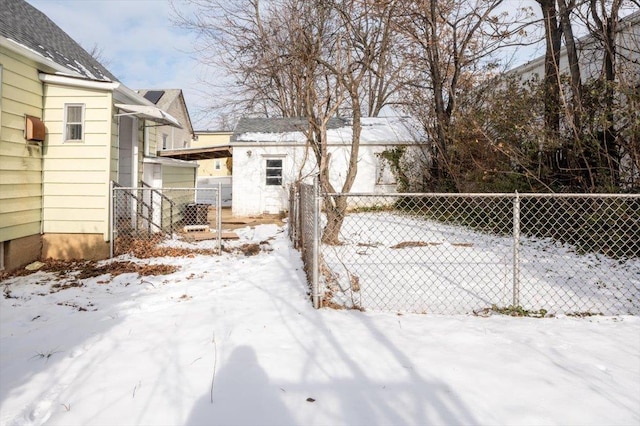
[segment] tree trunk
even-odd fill
[[[580,66],[578,60],[578,55],[574,38],[570,16],[571,11],[567,5],[565,0],[558,0],[559,12],[562,30],[565,42],[565,46],[567,53],[571,79],[571,89],[572,95],[571,104],[572,106],[571,111],[573,118],[573,128],[574,138],[578,140],[582,138],[582,106],[583,92]]]
[[[348,208],[348,195],[340,195],[329,196],[325,195],[324,199],[325,211],[327,218],[327,223],[323,231],[322,239],[322,243],[334,245],[340,244],[339,234]],[[358,169],[358,162],[361,128],[362,128],[361,121],[360,102],[357,96],[357,90],[351,93],[353,107],[352,130],[352,136],[348,169],[341,191],[342,194],[346,194],[350,192],[356,177]],[[327,174],[321,174],[321,187],[332,188]],[[355,88],[352,84],[351,89]],[[322,183],[325,179],[325,184]]]
[[[540,4],[543,16],[545,28],[546,51],[545,52],[545,67],[544,86],[545,98],[544,102],[545,106],[545,125],[548,137],[553,139],[557,139],[559,133],[560,123],[560,94],[559,65],[561,42],[561,31],[557,21],[557,14],[555,0],[535,0]]]
[[[605,157],[598,164],[599,168],[605,168],[608,172],[604,179],[598,179],[598,183],[609,186],[618,187],[620,183],[620,157],[614,113],[615,103],[614,83],[616,79],[615,63],[616,57],[616,26],[621,5],[621,0],[613,0],[609,17],[604,14],[604,7],[602,20],[598,14],[598,6],[595,0],[590,0],[590,9],[592,17],[595,24],[596,36],[602,40],[604,47],[603,65],[604,85],[604,127],[599,139],[601,157]]]

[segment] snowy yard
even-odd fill
[[[513,236],[499,236],[392,212],[348,214],[341,231],[342,246],[322,246],[323,260],[332,273],[324,273],[324,278],[333,292],[334,302],[348,306],[352,304],[369,309],[450,314],[464,314],[489,308],[493,305],[505,307],[513,304],[514,283]],[[536,311],[543,309],[549,313],[631,314],[640,316],[640,259],[613,259],[598,253],[577,254],[575,248],[547,239],[521,237],[519,253],[519,306]],[[353,291],[350,281],[357,280],[357,291]]]
[[[221,257],[199,255],[138,260],[122,257],[115,260],[142,264],[141,272],[87,277],[42,271],[0,282],[0,425],[259,425],[424,425],[453,424],[564,425],[640,425],[640,318],[633,316],[575,318],[562,316],[544,319],[462,315],[448,316],[311,309],[300,255],[291,248],[284,231],[272,224],[238,230],[241,240],[233,244],[261,243],[262,251],[254,256],[225,252]],[[145,275],[147,264],[174,265],[178,270],[164,275]]]

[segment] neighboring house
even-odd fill
[[[159,156],[166,160],[173,159],[195,162],[199,164],[197,183],[198,188],[211,189],[217,189],[221,184],[222,206],[228,208],[231,204],[231,177],[222,172],[223,164],[226,170],[227,159],[232,157],[229,141],[232,132],[212,132],[206,131],[201,138],[202,133],[197,133],[198,139],[194,136],[190,147],[163,150],[158,152]],[[217,204],[215,191],[197,191],[196,203],[213,204]],[[210,175],[209,173],[215,174],[216,170],[216,163],[220,168],[219,172],[221,176]]]
[[[621,19],[617,26],[616,47],[618,74],[622,71],[640,82],[640,10]],[[604,52],[601,41],[596,40],[592,35],[587,35],[576,41],[576,45],[581,74],[583,81],[599,76],[602,71]],[[524,81],[534,78],[543,79],[545,70],[545,57],[543,55],[530,61],[507,72],[507,75],[517,75]],[[563,46],[560,55],[559,69],[561,74],[569,74],[567,51]]]
[[[191,147],[196,148],[206,148],[223,146],[228,147],[234,131],[199,130],[194,132],[195,136],[191,143]],[[233,174],[229,168],[231,157],[222,157],[220,158],[199,160],[198,177],[229,177]]]
[[[222,157],[198,160],[198,165],[197,184],[198,188],[219,188],[221,192],[221,197],[222,207],[231,207],[232,201],[232,189],[231,152],[229,148],[232,131],[201,130],[202,131],[195,131],[195,136],[191,143],[192,148],[210,149],[217,150],[222,149],[230,155],[227,157]],[[215,204],[215,200],[211,199],[212,192],[208,191],[200,191],[198,202],[203,202]]]
[[[183,125],[181,129],[173,126],[161,126],[157,127],[156,131],[158,135],[158,151],[188,148],[193,137],[194,133],[184,97],[181,89],[162,89],[154,90],[145,89],[136,91],[141,95],[162,110],[166,112],[178,120]]]
[[[231,139],[233,152],[233,197],[232,210],[234,215],[245,215],[265,213],[280,213],[288,210],[289,186],[300,181],[309,182],[317,172],[315,157],[307,142],[305,134],[309,122],[304,118],[243,118],[238,123]],[[396,176],[389,161],[381,154],[398,147],[405,147],[405,156],[418,157],[421,152],[419,140],[409,119],[402,117],[363,118],[358,161],[358,171],[351,193],[395,193],[397,187]],[[352,131],[350,119],[334,118],[329,121],[327,136],[328,141],[330,178],[338,192],[342,187],[348,166]]]
[[[38,259],[50,258],[69,259],[101,259],[109,256],[111,182],[126,186],[137,186],[143,178],[144,153],[155,156],[157,142],[156,125],[181,126],[178,120],[123,84],[45,15],[23,0],[2,0],[0,14],[0,268],[13,269]],[[192,186],[196,168],[191,165]]]
[[[198,164],[192,161],[183,161],[171,158],[171,152],[189,147],[194,134],[190,118],[182,91],[178,89],[172,89],[150,90],[146,89],[136,91],[161,110],[172,116],[181,124],[181,128],[168,125],[158,125],[154,127],[157,143],[154,150],[149,149],[149,145],[145,146],[142,180],[146,185],[156,188],[189,188],[194,187]]]
[[[621,19],[617,24],[616,41],[616,57],[615,62],[616,70],[616,79],[632,91],[634,87],[637,95],[640,90],[640,10]],[[576,47],[582,82],[586,82],[601,77],[603,72],[604,50],[602,42],[591,35],[587,35],[576,41]],[[517,76],[522,82],[534,79],[543,81],[545,73],[545,57],[541,56],[506,73],[507,76]],[[620,160],[621,168],[621,180],[631,187],[640,180],[640,166],[637,159],[638,152],[626,152],[622,151]],[[559,70],[561,75],[568,76],[570,73],[566,48],[563,46],[560,53]],[[556,161],[560,161],[562,154],[558,152],[556,156]],[[570,92],[566,89],[565,95],[570,97]],[[626,102],[623,96],[618,102]]]

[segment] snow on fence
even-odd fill
[[[348,194],[350,208],[341,227],[338,244],[322,244],[322,234],[327,218],[320,210],[322,196],[309,184],[292,191],[291,236],[302,252],[315,305],[386,311],[449,314],[483,312],[506,309],[537,314],[595,315],[640,314],[640,195],[542,194],[396,194],[390,202],[390,195]]]
[[[127,253],[136,253],[175,248],[190,250],[202,250],[220,253],[221,247],[221,210],[220,191],[216,188],[154,188],[146,187],[125,188],[114,184],[112,189],[111,218],[111,257]],[[209,200],[205,204],[202,200]]]

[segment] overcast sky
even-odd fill
[[[178,88],[183,90],[189,111],[196,130],[209,128],[211,124],[202,113],[205,103],[204,98],[200,93],[201,86],[200,82],[204,77],[204,70],[192,56],[190,52],[194,39],[193,35],[174,26],[171,21],[171,7],[168,0],[26,0],[44,13],[88,51],[95,46],[102,50],[100,60],[123,84],[132,89],[169,89]],[[177,6],[181,6],[180,1],[174,1]]]

